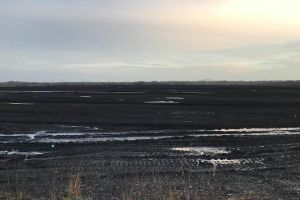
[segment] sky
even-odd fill
[[[0,82],[9,81],[33,81],[52,82],[67,81],[183,81],[216,80],[300,80],[300,0],[163,0],[25,0],[0,0]]]

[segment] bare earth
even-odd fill
[[[143,84],[68,84],[13,86],[1,85],[0,90],[0,199],[60,199],[67,196],[70,191],[70,183],[77,176],[80,181],[80,195],[82,199],[239,199],[299,199],[300,193],[300,88],[299,84],[215,84],[211,85],[199,84]]]

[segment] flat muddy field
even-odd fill
[[[299,199],[300,193],[300,86],[296,84],[225,84],[150,84],[63,84],[22,86],[18,85],[9,86],[1,85],[0,90],[0,199],[60,199],[74,195],[81,196],[81,199],[169,199]]]

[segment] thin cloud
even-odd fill
[[[251,79],[255,80],[280,78],[278,74],[283,73],[285,78],[300,78],[297,68],[300,49],[299,41],[300,31],[299,13],[297,9],[300,5],[297,0],[288,0],[284,2],[275,0],[257,0],[249,1],[227,0],[206,0],[202,1],[192,0],[183,1],[175,0],[147,1],[121,0],[115,1],[103,0],[69,1],[65,0],[27,1],[12,0],[0,2],[0,81],[13,80],[33,80],[42,78],[46,81],[62,81],[66,79],[75,81],[104,80],[108,81],[157,80],[192,80],[213,79],[230,80]],[[68,73],[68,79],[64,75],[53,77],[57,73]]]

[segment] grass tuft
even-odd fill
[[[81,197],[81,189],[82,189],[80,177],[79,173],[78,172],[76,175],[71,176],[70,181],[69,179],[68,191],[66,200],[73,200],[80,199]]]

